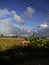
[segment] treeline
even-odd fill
[[[17,36],[8,36],[1,34],[0,37],[9,37],[7,38],[12,37],[14,38],[21,37],[16,35]]]

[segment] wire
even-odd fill
[[[32,3],[33,3],[37,6],[41,8],[42,10],[46,12],[46,11],[49,12],[49,10],[46,9],[42,7],[37,3],[36,3],[31,0],[30,0],[31,2]],[[45,14],[43,14],[49,17],[49,13]]]
[[[43,10],[49,12],[49,10],[45,9],[45,8],[40,6],[39,4],[34,2],[31,0],[30,0],[31,2],[32,3],[33,3],[37,6],[41,8]]]
[[[42,10],[41,9],[40,7],[42,6],[38,6],[38,4],[36,7],[36,5],[32,3],[33,4],[23,1],[25,0],[16,0],[20,3],[21,3],[26,6],[30,6],[30,7],[35,6],[33,7],[37,9],[37,7],[40,12],[43,11],[41,12],[45,14],[38,13],[39,15],[43,15],[49,17],[49,14],[46,12]],[[32,5],[33,6],[31,6],[31,5]],[[43,9],[44,8],[42,8],[42,9]]]
[[[36,4],[32,2],[29,1],[29,2],[22,0],[24,2],[28,3],[28,4],[37,8],[38,8],[39,11],[43,11],[42,12],[47,14],[49,13],[45,12],[44,8],[42,8]],[[40,9],[41,10],[39,10],[39,9]]]

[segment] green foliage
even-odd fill
[[[2,39],[0,38],[0,51],[3,51],[7,49],[10,49],[12,47],[14,49],[16,48],[17,49],[18,48],[18,50],[23,50],[24,51],[24,47],[25,47],[25,49],[29,47],[29,48],[32,48],[32,49],[34,48],[34,49],[45,48],[45,47],[49,47],[49,40],[46,39],[46,38],[35,38],[35,34],[34,34],[28,38],[28,40],[27,40],[27,38],[25,40],[27,40],[28,41],[29,39],[30,43],[28,44],[28,47],[27,46],[21,44],[23,41],[21,42],[21,40],[19,41],[19,38],[18,41],[14,38],[13,39],[12,38],[9,38],[9,41],[7,37],[5,40],[3,37]],[[10,39],[12,39],[11,41]],[[15,44],[16,46],[14,46]],[[13,40],[14,39],[14,40]],[[14,47],[13,46],[14,46]]]
[[[31,47],[35,49],[36,47],[37,49],[38,45],[37,43],[34,43],[30,44]]]
[[[35,34],[33,34],[33,35],[28,38],[28,39],[30,42],[31,43],[35,38]]]
[[[47,39],[45,38],[40,39],[42,38],[35,38],[35,34],[33,34],[33,35],[28,38],[28,39],[30,42],[30,46],[33,48],[38,48],[45,47],[43,46],[47,44]]]
[[[46,45],[47,44],[47,40],[48,39],[44,38],[42,40],[42,46]]]

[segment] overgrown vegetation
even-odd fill
[[[20,37],[19,39],[19,37],[15,38],[10,38],[6,37],[8,38],[1,37],[0,40],[0,59],[2,59],[6,61],[7,61],[8,58],[8,62],[13,62],[19,61],[20,63],[21,59],[23,62],[25,58],[25,60],[31,59],[35,59],[47,56],[49,56],[49,39],[45,38],[38,38],[40,37],[36,38],[34,33],[33,35],[28,38],[24,38]],[[28,41],[31,43],[25,43],[27,42],[23,43],[23,41]],[[26,44],[27,44],[27,45],[26,46]],[[9,61],[9,60],[10,60],[11,61]]]
[[[45,48],[49,48],[49,39],[43,38],[38,38],[40,37],[36,38],[34,33],[33,35],[28,38],[20,38],[22,37],[18,38],[10,38],[6,37],[8,38],[1,37],[0,40],[0,51],[3,51],[9,49],[14,46],[16,46],[16,47],[18,46],[21,47],[19,46],[24,47],[29,47],[33,49],[31,50],[36,49]],[[29,44],[25,43],[22,42],[25,41],[25,40],[31,42]],[[28,44],[27,45],[27,46],[24,45]]]

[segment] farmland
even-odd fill
[[[28,64],[28,65],[31,63],[32,65],[34,61],[35,64],[37,63],[37,60],[41,59],[46,57],[47,58],[48,57],[49,58],[49,39],[46,39],[46,38],[35,38],[33,34],[31,37],[27,38],[18,37],[17,38],[16,37],[14,38],[14,37],[0,37],[0,59],[2,64],[5,64],[8,63],[8,65],[10,64],[13,64],[14,65],[14,64],[18,64],[19,65],[19,64],[23,64],[23,63],[27,65]],[[44,60],[42,61],[40,60],[40,63],[39,64],[44,61]],[[45,60],[46,63],[48,62]],[[29,41],[28,43],[27,41]],[[27,61],[30,61],[30,62]],[[25,41],[25,42],[24,41]],[[36,63],[35,62],[36,62]],[[29,64],[28,64],[29,63]]]
[[[0,37],[0,51],[3,51],[10,48],[15,45],[23,45],[22,42],[26,40],[23,38],[8,38]]]

